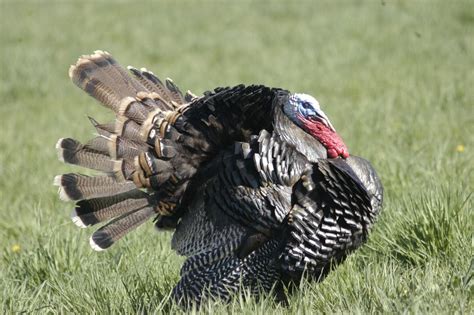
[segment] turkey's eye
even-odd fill
[[[311,105],[307,102],[303,102],[302,105],[303,108],[307,109],[311,108]]]

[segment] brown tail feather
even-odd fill
[[[150,205],[150,199],[148,194],[140,190],[136,189],[125,193],[106,197],[82,200],[76,203],[76,206],[72,216],[72,219],[75,224],[80,227],[85,227],[93,225],[124,214]]]
[[[88,141],[84,146],[87,149],[102,153],[106,155],[108,155],[108,145],[110,137],[100,135]]]
[[[78,200],[102,197],[109,196],[129,191],[135,189],[136,185],[130,181],[119,182],[112,177],[106,176],[97,176],[93,177],[79,174],[70,173],[56,176],[54,180],[54,185],[59,186],[60,198],[65,201],[72,200]]]
[[[92,60],[107,74],[116,82],[122,83],[128,86],[128,90],[126,89],[123,90],[124,96],[131,95],[136,95],[138,92],[143,91],[148,92],[147,88],[145,87],[138,81],[129,75],[129,73],[119,64],[116,61],[108,52],[100,51],[95,51],[95,55],[100,55],[100,58]],[[104,66],[104,60],[108,65]]]
[[[142,152],[147,152],[149,148],[148,144],[143,143],[135,142],[119,136],[115,135],[111,135],[108,142],[109,154],[112,159],[125,159],[133,161],[134,157],[139,155]]]
[[[167,78],[165,82],[166,82],[166,86],[167,88],[170,92],[172,99],[172,101],[176,104],[175,107],[177,107],[185,103],[185,100],[182,93],[179,89],[177,85],[176,86],[172,80],[173,79]]]
[[[129,139],[135,141],[141,141],[141,136],[140,134],[141,126],[134,121],[124,116],[118,116],[115,125],[115,134],[124,138]]]
[[[176,107],[171,103],[174,101],[174,97],[172,93],[162,82],[158,77],[151,72],[143,68],[139,70],[133,67],[129,66],[128,68],[135,77],[138,80],[152,92],[156,93],[160,96],[162,100],[160,108],[164,110],[172,110]],[[183,103],[179,103],[180,106]]]
[[[88,117],[90,121],[95,128],[98,134],[104,136],[109,136],[114,133],[115,127],[115,122],[103,124],[98,123],[95,119],[89,116],[90,117]]]
[[[58,151],[58,158],[66,163],[80,166],[109,173],[114,172],[114,162],[109,157],[99,150],[96,150],[92,147],[86,146],[75,140],[70,138],[62,138],[57,142],[56,147]]]
[[[90,244],[93,249],[97,251],[103,250],[113,245],[118,240],[132,230],[145,222],[153,216],[155,212],[153,207],[145,207],[138,210],[135,210],[118,217],[96,231],[90,238]]]
[[[129,96],[134,96],[140,91],[147,91],[147,89],[136,80],[129,76],[125,70],[119,65],[115,61],[108,53],[101,51],[97,51],[93,53],[95,54],[82,56],[78,59],[77,63],[70,68],[69,75],[74,83],[81,88],[100,101],[107,100],[112,98],[114,102],[104,102],[104,104],[116,110],[121,100]]]
[[[115,166],[113,175],[117,182],[123,182],[132,179],[132,174],[136,172],[136,168],[135,167],[134,162],[135,161],[131,160],[120,159],[115,161]]]

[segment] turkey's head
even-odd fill
[[[332,125],[329,119],[321,109],[318,101],[313,97],[309,95],[296,93],[297,94],[291,94],[287,101],[283,106],[283,110],[285,113],[294,123],[316,139],[326,148],[328,157],[333,158],[340,157],[347,158],[349,154],[347,147]]]

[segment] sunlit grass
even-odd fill
[[[85,115],[91,115],[102,121],[112,116],[68,81],[67,69],[79,55],[102,49],[110,51],[124,65],[144,66],[165,77],[170,75],[184,90],[189,89],[196,93],[222,85],[260,83],[312,94],[317,98],[353,153],[367,158],[375,165],[385,186],[385,207],[368,243],[320,284],[304,283],[290,299],[288,307],[277,304],[270,298],[256,300],[248,296],[235,299],[228,305],[213,301],[204,304],[200,311],[207,313],[375,313],[473,313],[474,237],[473,197],[474,97],[474,12],[469,1],[404,1],[286,2],[183,2],[3,1],[0,5],[0,121],[0,299],[3,313],[168,313],[181,311],[169,301],[170,292],[179,277],[179,269],[183,259],[170,250],[170,233],[155,234],[150,222],[106,252],[94,253],[87,244],[91,230],[79,230],[68,220],[73,205],[60,202],[52,183],[54,175],[72,170],[57,161],[54,145],[59,137],[70,136],[84,140],[93,133]]]

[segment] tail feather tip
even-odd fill
[[[95,240],[94,239],[94,235],[96,234],[93,234],[90,238],[89,243],[92,249],[96,251],[102,251],[106,249],[107,248],[104,248],[97,244]]]
[[[77,226],[81,228],[86,228],[89,226],[85,224],[82,219],[78,216],[76,211],[73,211],[72,216],[71,214],[71,219],[73,223]]]
[[[64,138],[60,138],[57,142],[56,145],[58,160],[62,162],[65,162],[64,157],[64,151],[62,147],[62,144],[64,140]]]
[[[74,74],[76,67],[76,65],[71,65],[68,71],[68,75],[71,80],[74,76]]]
[[[56,175],[53,181],[53,185],[59,187],[58,191],[60,199],[64,201],[69,201],[73,200],[66,191],[64,186],[63,183],[63,179],[64,175]]]
[[[60,138],[60,140],[59,138],[55,146],[56,149],[61,149],[62,147],[62,143],[64,140],[64,138]]]
[[[70,201],[72,200],[63,187],[60,187],[58,191],[60,199],[64,201]]]
[[[62,175],[58,175],[54,177],[53,184],[55,186],[61,186],[62,179]]]

